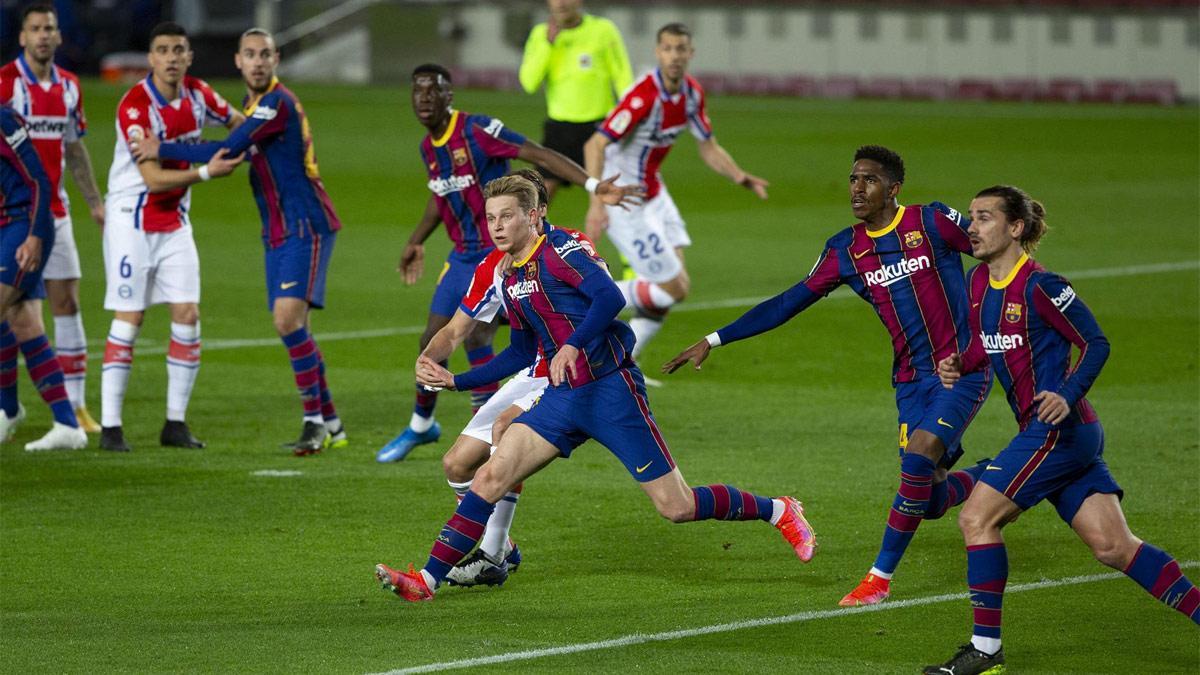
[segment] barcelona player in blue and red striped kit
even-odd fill
[[[514,257],[513,270],[503,278],[502,297],[512,323],[512,344],[488,364],[456,377],[427,357],[419,365],[418,380],[427,385],[463,389],[499,379],[535,362],[539,349],[550,364],[550,385],[529,411],[519,416],[504,434],[494,455],[476,471],[471,487],[438,537],[423,570],[402,572],[379,564],[375,573],[384,586],[409,601],[431,600],[436,588],[454,566],[477,546],[496,504],[514,487],[558,457],[567,457],[586,440],[595,439],[617,456],[663,516],[677,523],[709,519],[768,521],[778,527],[802,561],[811,559],[816,541],[798,502],[790,496],[771,500],[724,484],[690,488],[679,471],[649,407],[642,374],[629,358],[633,343],[632,329],[616,318],[625,300],[603,263],[574,236],[558,228],[542,231],[536,188],[529,180],[513,175],[493,182],[487,188],[487,218],[496,246]]]
[[[1109,344],[1094,316],[1067,280],[1046,270],[1030,256],[1046,229],[1044,208],[1017,187],[997,186],[981,191],[971,203],[969,233],[974,255],[984,262],[968,273],[972,342],[964,355],[952,354],[939,363],[939,373],[947,388],[990,365],[1004,389],[1020,429],[1015,439],[988,464],[980,482],[964,506],[959,521],[967,547],[967,570],[974,621],[974,636],[945,664],[926,667],[925,673],[965,675],[992,672],[1004,665],[1001,637],[1002,600],[1008,574],[1007,552],[1001,528],[1041,501],[1048,500],[1102,563],[1125,573],[1155,597],[1200,624],[1200,590],[1185,577],[1173,556],[1136,537],[1129,529],[1119,502],[1123,494],[1103,459],[1105,434],[1094,409],[1085,397],[1109,356]],[[1078,361],[1071,363],[1072,347],[1079,349]]]
[[[141,160],[156,154],[161,159],[205,163],[223,148],[233,155],[249,152],[251,186],[263,224],[268,309],[272,312],[275,327],[287,349],[303,408],[303,425],[299,439],[291,445],[298,456],[319,452],[325,444],[341,446],[348,441],[327,385],[325,360],[311,334],[310,309],[324,307],[327,270],[341,224],[320,177],[309,123],[299,99],[274,76],[280,59],[272,35],[255,27],[242,34],[235,60],[248,90],[243,106],[247,120],[223,141],[190,144],[142,142],[135,151]]]
[[[53,427],[43,438],[26,444],[25,450],[79,449],[86,446],[87,437],[79,425],[66,391],[63,371],[46,336],[38,300],[46,295],[41,275],[55,242],[55,229],[51,209],[52,184],[40,161],[25,121],[11,106],[3,105],[0,109],[0,269],[0,320],[12,327],[0,335],[0,443],[7,442],[25,416],[17,397],[17,347],[25,356],[27,368],[41,396],[51,409],[54,419]]]
[[[933,206],[900,206],[896,200],[904,179],[904,165],[898,154],[879,146],[864,146],[857,151],[849,181],[852,212],[861,222],[831,237],[810,274],[795,286],[753,308],[737,320],[685,350],[663,367],[669,373],[691,360],[697,368],[714,347],[751,337],[779,326],[843,284],[872,305],[890,335],[894,351],[893,374],[899,425],[900,485],[890,510],[881,547],[870,573],[838,603],[845,606],[875,604],[890,595],[890,579],[921,520],[939,518],[951,507],[965,500],[983,466],[947,473],[961,455],[961,437],[985,398],[991,377],[986,371],[974,373],[949,390],[943,390],[936,374],[937,361],[965,347],[968,339],[967,304],[960,254],[970,252],[970,242],[963,228]]]
[[[615,205],[642,191],[637,187],[614,187],[615,176],[603,182],[588,176],[580,166],[560,153],[543,147],[505,126],[500,120],[484,115],[466,113],[452,108],[453,95],[450,72],[438,64],[423,64],[412,72],[412,105],[419,122],[429,131],[420,146],[422,161],[427,170],[430,195],[426,208],[402,255],[399,266],[406,284],[415,284],[423,273],[424,242],[442,221],[454,246],[440,273],[420,345],[423,350],[433,336],[453,317],[471,282],[476,267],[493,248],[485,219],[483,189],[488,182],[508,173],[510,159],[522,159],[583,186],[606,204]],[[440,439],[440,428],[433,416],[437,393],[417,386],[415,406],[408,427],[376,453],[378,462],[401,461],[416,446]],[[463,342],[471,365],[483,365],[493,358],[491,342],[496,328],[495,323],[476,326]],[[493,382],[473,391],[472,408],[479,409],[497,388]]]

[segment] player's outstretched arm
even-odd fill
[[[510,345],[498,354],[486,364],[464,373],[453,376],[449,388],[461,391],[473,389],[502,380],[533,364],[537,356],[537,340],[532,331],[515,328],[510,329]]]
[[[705,338],[692,345],[670,360],[662,366],[662,371],[666,374],[672,374],[685,364],[690,362],[697,371],[701,369],[701,365],[707,358],[711,352],[712,346],[707,338]]]
[[[447,324],[442,327],[431,339],[420,355],[436,362],[447,360],[463,342],[474,326],[475,322],[463,309],[458,309]]]
[[[431,194],[420,221],[410,237],[407,243],[397,266],[397,271],[401,274],[406,285],[412,285],[418,282],[423,274],[424,266],[424,242],[436,228],[441,221],[435,198]]]
[[[735,183],[753,192],[761,199],[767,199],[769,182],[761,178],[748,173],[741,169],[728,152],[719,144],[714,135],[698,143],[699,153],[704,162],[715,172],[728,178]]]
[[[208,163],[198,168],[184,169],[163,169],[157,161],[147,160],[138,162],[138,168],[150,192],[155,193],[185,187],[217,177],[228,175],[245,159],[245,155],[229,156],[227,149],[220,149]]]
[[[602,180],[595,178],[572,160],[558,152],[526,139],[519,149],[518,158],[534,164],[585,188],[604,204],[619,206],[627,204],[636,204],[643,193],[642,187],[636,185],[626,186],[616,186],[615,181],[618,176],[612,176]]]

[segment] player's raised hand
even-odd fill
[[[644,189],[640,185],[618,186],[614,182],[619,178],[619,174],[615,174],[598,183],[595,192],[596,197],[605,204],[612,205],[628,210],[628,206],[640,204],[645,193]]]
[[[439,363],[422,354],[417,360],[415,369],[416,381],[427,388],[446,389],[451,390],[455,388],[453,374]]]
[[[40,267],[42,255],[42,239],[34,235],[29,235],[20,246],[19,245],[14,253],[15,261],[23,273],[33,273]]]
[[[550,364],[550,378],[552,385],[557,386],[567,380],[568,372],[571,379],[577,377],[576,364],[579,354],[578,349],[573,346],[568,344],[563,346],[555,355]]]
[[[1034,396],[1033,401],[1038,404],[1038,420],[1046,424],[1056,425],[1066,419],[1070,412],[1070,407],[1064,397],[1057,393],[1049,391],[1041,391]]]
[[[598,242],[606,229],[608,224],[608,216],[603,204],[598,200],[595,199],[590,202],[585,221],[585,227],[588,237],[594,241]]]
[[[956,352],[938,362],[938,375],[944,387],[948,389],[953,387],[956,382],[961,378],[962,370],[962,366],[961,355]]]
[[[766,200],[768,197],[767,189],[770,185],[768,181],[759,177],[747,173],[739,182],[740,185],[752,191],[761,199]]]
[[[706,360],[710,353],[712,348],[707,339],[703,339],[689,347],[662,366],[662,371],[666,374],[672,374],[686,363],[691,362],[695,370],[700,370],[702,363]]]
[[[153,134],[147,135],[139,135],[135,138],[131,137],[130,150],[134,157],[136,162],[140,163],[144,161],[153,161],[158,159],[158,154],[161,143],[159,139]]]
[[[409,242],[406,246],[397,267],[397,271],[401,273],[405,284],[410,285],[417,283],[423,274],[424,249],[423,245]]]
[[[245,159],[245,153],[234,157],[229,157],[229,150],[226,148],[221,148],[217,152],[210,160],[207,164],[210,177],[220,177],[228,175]]]

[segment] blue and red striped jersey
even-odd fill
[[[164,143],[158,152],[161,159],[206,163],[221,148],[227,148],[231,157],[250,151],[250,182],[263,225],[262,236],[269,247],[278,247],[290,236],[303,238],[338,231],[341,224],[320,177],[309,122],[298,98],[274,78],[268,90],[259,96],[245,98],[243,105],[246,120],[223,141],[190,144]]]
[[[1008,401],[1022,430],[1036,418],[1037,406],[1033,399],[1038,392],[1049,391],[1062,395],[1073,410],[1063,425],[1085,424],[1098,420],[1085,396],[1109,355],[1109,344],[1093,315],[1065,278],[1047,271],[1035,261],[1023,255],[1006,279],[999,281],[991,279],[987,264],[978,265],[968,273],[971,309],[970,316],[973,339],[963,358],[963,371],[970,372],[990,364],[1007,395]],[[1080,356],[1073,368],[1071,364],[1072,345],[1079,348]]]
[[[534,249],[525,260],[517,261],[502,283],[503,298],[513,330],[533,331],[544,359],[550,362],[583,322],[593,303],[585,288],[602,285],[615,286],[602,260],[589,252],[585,244],[563,228],[554,228],[540,236]],[[579,349],[575,377],[559,385],[573,388],[594,381],[626,364],[634,342],[633,333],[625,323],[613,318],[599,333],[582,344],[571,343]]]
[[[445,132],[438,140],[426,135],[420,146],[421,155],[429,176],[428,187],[435,197],[440,217],[457,252],[474,253],[494,247],[487,228],[483,190],[487,183],[508,173],[510,160],[516,157],[526,140],[524,136],[507,128],[500,120],[483,115],[470,114],[455,110]]]
[[[49,177],[42,166],[25,121],[12,107],[3,104],[0,108],[0,133],[3,137],[0,147],[0,227],[6,227],[13,223],[25,223],[30,229],[29,233],[43,238],[44,245],[49,246],[53,244],[54,226],[51,210],[52,188]]]
[[[936,373],[938,360],[964,349],[969,341],[966,288],[960,254],[971,250],[965,224],[949,218],[933,206],[914,205],[900,208],[892,222],[880,232],[870,232],[864,222],[847,228],[828,240],[825,248],[809,275],[790,289],[763,302],[718,332],[722,345],[770,330],[784,323],[844,283],[872,306],[891,336],[894,353],[892,384],[913,381]]]

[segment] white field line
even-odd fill
[[[1070,280],[1145,275],[1195,270],[1200,269],[1200,261],[1182,261],[1176,262],[1148,264],[1094,269],[1062,273]],[[424,326],[401,326],[365,330],[324,333],[320,333],[315,336],[318,343],[346,340],[377,338],[421,334]],[[707,301],[687,302],[672,310],[673,313],[702,311],[753,306],[767,298],[758,296],[731,298]],[[280,342],[277,337],[245,339],[216,339],[204,341],[202,348],[206,351],[278,346]],[[159,342],[143,339],[136,349],[136,355],[166,354],[167,346]],[[103,341],[92,341],[90,345],[92,354],[89,360],[98,360],[102,358]],[[853,297],[848,291],[839,290],[830,298],[839,299]]]
[[[608,640],[502,654],[422,665],[388,671],[380,675],[402,675],[468,668],[561,655],[618,648],[634,645],[675,640],[773,625],[800,623],[863,613],[885,611],[968,599],[968,593],[960,592],[883,603],[871,606],[802,612],[789,615],[748,620],[649,634],[635,634]],[[1124,574],[1116,572],[1079,576],[1012,585],[1007,587],[1006,594],[1098,582],[1122,578]],[[1184,569],[1200,567],[1200,561],[1187,561],[1179,564]]]

